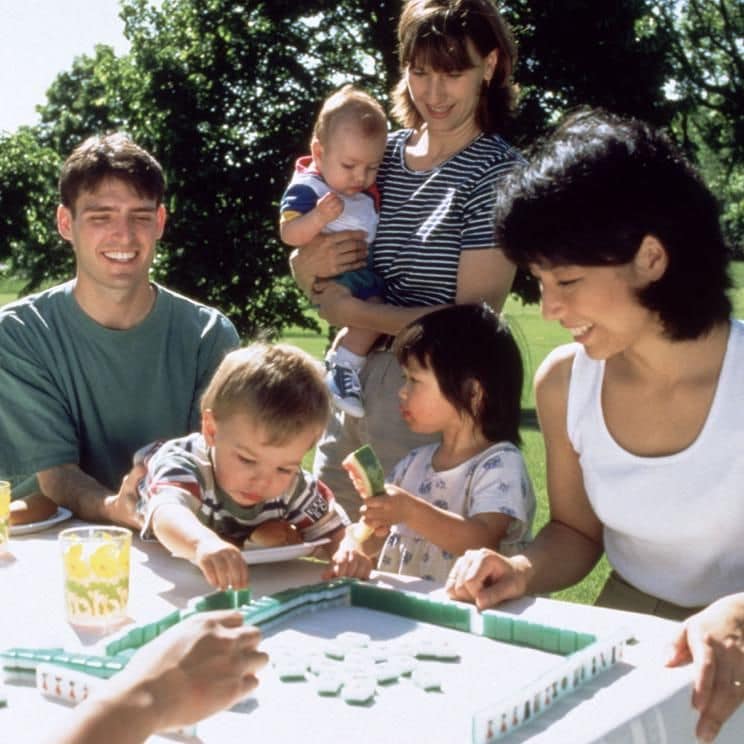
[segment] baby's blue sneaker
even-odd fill
[[[357,371],[351,368],[337,364],[328,365],[325,379],[335,406],[349,415],[356,418],[361,418],[365,415],[361,392],[361,385]]]

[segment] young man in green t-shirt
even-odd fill
[[[177,294],[149,280],[149,270],[166,222],[163,172],[157,160],[121,133],[89,138],[74,150],[63,166],[59,183],[61,202],[57,212],[58,231],[71,244],[77,261],[74,279],[0,308],[0,442],[0,477],[14,481],[13,498],[29,497],[12,505],[11,521],[34,521],[37,507],[65,506],[84,519],[138,525],[135,509],[137,471],[130,471],[133,452],[147,442],[186,434],[198,425],[200,395],[225,353],[238,345],[239,338],[231,322],[218,311]]]

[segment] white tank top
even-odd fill
[[[670,602],[687,607],[705,605],[726,594],[744,590],[744,321],[732,321],[730,336],[713,402],[700,436],[686,449],[670,456],[640,457],[626,451],[613,439],[606,426],[601,405],[601,392],[605,363],[590,359],[579,345],[573,363],[568,397],[567,428],[569,439],[578,454],[589,501],[604,526],[604,545],[609,561],[622,577],[640,590]]]

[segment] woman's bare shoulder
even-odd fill
[[[558,346],[550,352],[541,363],[535,374],[534,385],[536,393],[544,392],[548,393],[567,390],[574,358],[579,349],[579,344],[572,343]]]

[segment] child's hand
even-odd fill
[[[334,220],[340,216],[344,209],[344,205],[340,196],[333,192],[329,192],[320,197],[315,207],[324,220],[326,224]]]
[[[408,523],[410,513],[415,497],[405,490],[393,485],[385,484],[385,495],[379,495],[365,500],[360,509],[364,521],[370,528],[374,529],[376,535],[383,534],[383,529],[387,530],[392,524]]]
[[[193,562],[201,569],[206,579],[211,585],[223,590],[230,587],[238,589],[247,587],[249,582],[249,574],[248,567],[240,551],[236,546],[214,535],[198,541]]]
[[[340,545],[332,557],[330,566],[323,574],[322,579],[327,580],[337,577],[344,576],[365,579],[369,578],[370,573],[374,566],[372,561],[368,556],[361,552],[353,541],[345,538]]]

